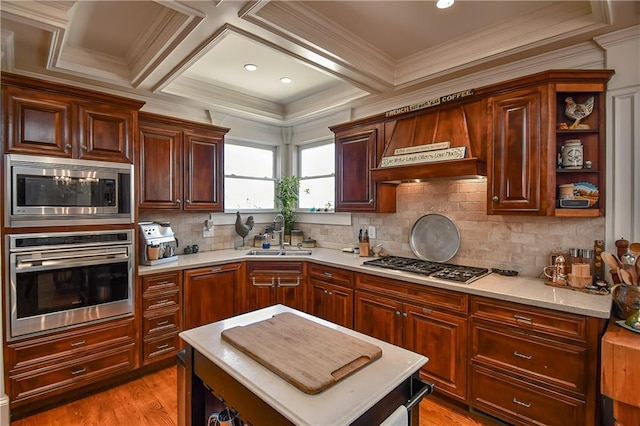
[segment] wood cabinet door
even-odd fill
[[[181,210],[182,166],[181,152],[182,140],[181,131],[177,129],[160,127],[145,124],[139,126],[139,207],[143,209],[170,209]]]
[[[41,91],[15,87],[3,87],[3,106],[5,141],[5,152],[33,155],[45,155],[72,158],[72,124],[74,107],[71,99],[63,96],[46,94]]]
[[[356,290],[355,293],[355,312],[354,329],[357,331],[398,346],[404,346],[402,341],[403,335],[402,328],[403,324],[402,315],[403,308],[401,302]]]
[[[133,150],[134,134],[137,123],[137,111],[129,110],[108,105],[92,104],[84,104],[80,103],[78,109],[79,121],[78,141],[74,148],[74,157],[91,160],[122,162],[131,163],[133,159]]]
[[[488,214],[501,214],[513,212],[536,214],[544,214],[547,203],[542,192],[543,180],[547,180],[546,149],[542,140],[543,132],[541,120],[544,93],[543,89],[537,87],[512,92],[490,98],[489,103],[492,119],[492,127],[490,131],[489,157]]]
[[[309,292],[308,305],[309,313],[339,325],[349,328],[353,328],[353,313],[354,293],[352,289],[345,288],[333,285],[314,278],[310,278],[309,285]]]
[[[185,175],[184,188],[184,210],[224,211],[223,181],[224,177],[224,135],[213,131],[208,134],[198,134],[187,132],[184,135],[184,157],[185,161],[184,170]]]
[[[189,329],[228,318],[236,315],[235,300],[235,292],[238,284],[240,264],[229,264],[225,265],[184,271],[184,328]]]
[[[336,202],[335,211],[376,211],[376,186],[372,180],[370,171],[372,167],[377,167],[376,161],[377,143],[380,131],[377,125],[336,133],[335,139],[336,157]]]
[[[251,274],[247,279],[245,292],[246,296],[243,302],[244,305],[243,312],[247,312],[269,306],[275,304],[275,292],[276,280],[274,276],[270,274]]]
[[[306,311],[306,303],[305,284],[304,277],[299,275],[295,276],[279,276],[276,278],[277,282],[276,289],[276,298],[275,303],[282,304],[301,311]]]
[[[422,368],[421,373],[430,381],[434,382],[438,390],[456,398],[464,400],[466,396],[467,368],[467,319],[462,317],[415,305],[405,304],[404,311],[404,346],[408,349],[428,357],[430,361]]]
[[[344,327],[353,328],[353,314],[354,294],[353,290],[336,286],[329,286],[329,301],[325,313],[328,320]]]

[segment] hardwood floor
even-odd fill
[[[11,426],[82,426],[86,425],[107,426],[125,425],[130,426],[172,426],[177,424],[177,367],[170,367],[105,391],[29,417],[12,422]],[[457,407],[432,396],[427,396],[420,405],[420,426],[488,426],[499,424],[481,416],[463,411]]]

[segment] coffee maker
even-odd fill
[[[178,241],[174,234],[169,222],[141,222],[139,225],[139,261],[141,265],[155,265],[178,260],[177,252]]]

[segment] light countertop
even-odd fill
[[[363,266],[363,262],[373,258],[361,257],[355,254],[324,248],[314,248],[312,255],[290,256],[251,256],[247,255],[251,248],[240,250],[219,250],[179,256],[177,261],[153,266],[139,266],[138,275],[146,275],[161,272],[190,269],[240,261],[305,260],[316,263],[398,280],[507,301],[599,318],[609,318],[611,309],[611,296],[587,293],[545,285],[543,279],[527,277],[508,277],[492,273],[469,284],[457,283],[430,277],[425,277],[414,274],[368,266]]]
[[[326,425],[349,424],[357,419],[376,403],[429,361],[426,357],[282,305],[276,305],[179,333],[182,339],[249,390],[296,425]],[[311,395],[304,393],[221,338],[222,331],[237,326],[246,325],[261,321],[283,312],[290,312],[378,346],[382,349],[382,356],[319,394]]]

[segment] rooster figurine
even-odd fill
[[[572,97],[566,97],[565,101],[566,105],[565,111],[565,115],[569,118],[574,120],[574,123],[569,126],[569,129],[576,129],[581,121],[592,113],[594,104],[594,97],[592,96],[586,100],[583,104],[576,104]]]
[[[248,216],[245,223],[242,222],[239,211],[238,210],[237,217],[235,223],[235,229],[238,235],[242,237],[242,248],[246,248],[245,245],[245,238],[254,225],[254,220],[253,216]]]

